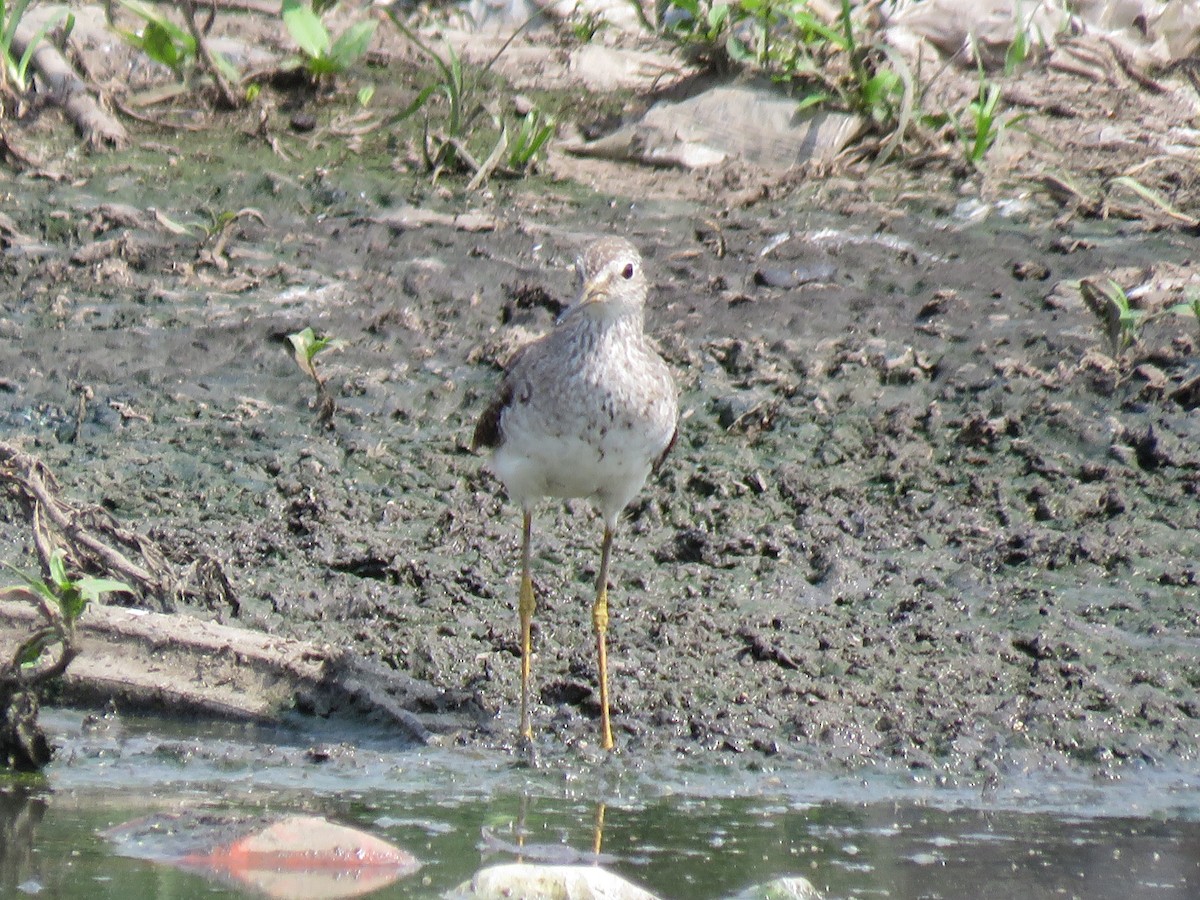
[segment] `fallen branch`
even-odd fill
[[[123,125],[103,109],[56,46],[44,40],[34,51],[31,62],[48,94],[62,109],[75,126],[89,148],[113,147],[120,148],[128,145],[128,135]],[[13,53],[19,58],[30,44],[38,38],[38,30],[26,21],[16,27],[12,42]]]

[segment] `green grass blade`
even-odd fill
[[[9,12],[8,17],[4,17],[4,10],[0,6],[0,20],[4,25],[4,29],[0,37],[0,49],[7,55],[17,28],[31,0],[17,0]]]
[[[57,603],[57,598],[53,591],[42,580],[31,577],[10,564],[6,563],[4,565],[25,583],[28,588],[53,605]]]
[[[1113,187],[1122,187],[1126,188],[1154,206],[1169,217],[1191,225],[1197,224],[1197,219],[1182,212],[1176,208],[1158,192],[1129,176],[1119,176],[1110,183]]]
[[[433,84],[428,86],[418,93],[417,97],[403,110],[396,115],[395,120],[397,122],[405,120],[420,110],[434,93],[440,89],[441,85],[437,84]]]

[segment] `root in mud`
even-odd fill
[[[116,576],[148,597],[154,597],[165,611],[172,610],[177,602],[187,597],[197,600],[209,608],[229,608],[235,617],[239,610],[237,598],[218,562],[208,557],[199,557],[178,570],[153,541],[125,527],[99,505],[76,505],[63,498],[56,477],[42,461],[10,444],[0,441],[0,481],[25,512],[30,522],[34,543],[44,567],[48,568],[54,548],[62,546],[73,568],[86,572],[99,572]]]

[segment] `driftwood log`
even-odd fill
[[[199,716],[236,721],[273,722],[292,711],[325,716],[347,716],[396,729],[397,739],[416,744],[428,743],[434,731],[452,731],[475,723],[466,698],[450,696],[427,684],[333,648],[197,619],[192,616],[92,605],[77,624],[77,656],[62,677],[64,701],[97,708],[113,701],[118,709],[176,716]],[[0,659],[10,659],[17,645],[43,620],[31,603],[0,600]]]

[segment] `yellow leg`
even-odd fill
[[[522,554],[522,571],[518,611],[520,618],[521,646],[521,669],[520,736],[527,740],[532,739],[532,731],[530,723],[528,699],[531,670],[531,626],[535,605],[535,600],[531,576],[531,534],[532,514],[527,509],[523,515]]]
[[[594,836],[593,851],[594,855],[598,857],[601,853],[602,847],[604,823],[606,804],[600,801],[597,805],[594,827]]]
[[[614,746],[610,723],[607,666],[606,636],[609,620],[607,597],[608,572],[613,536],[613,529],[606,525],[603,539],[600,569],[597,580],[596,597],[593,609],[593,621],[597,639],[601,712],[602,746],[605,750],[611,750]]]

